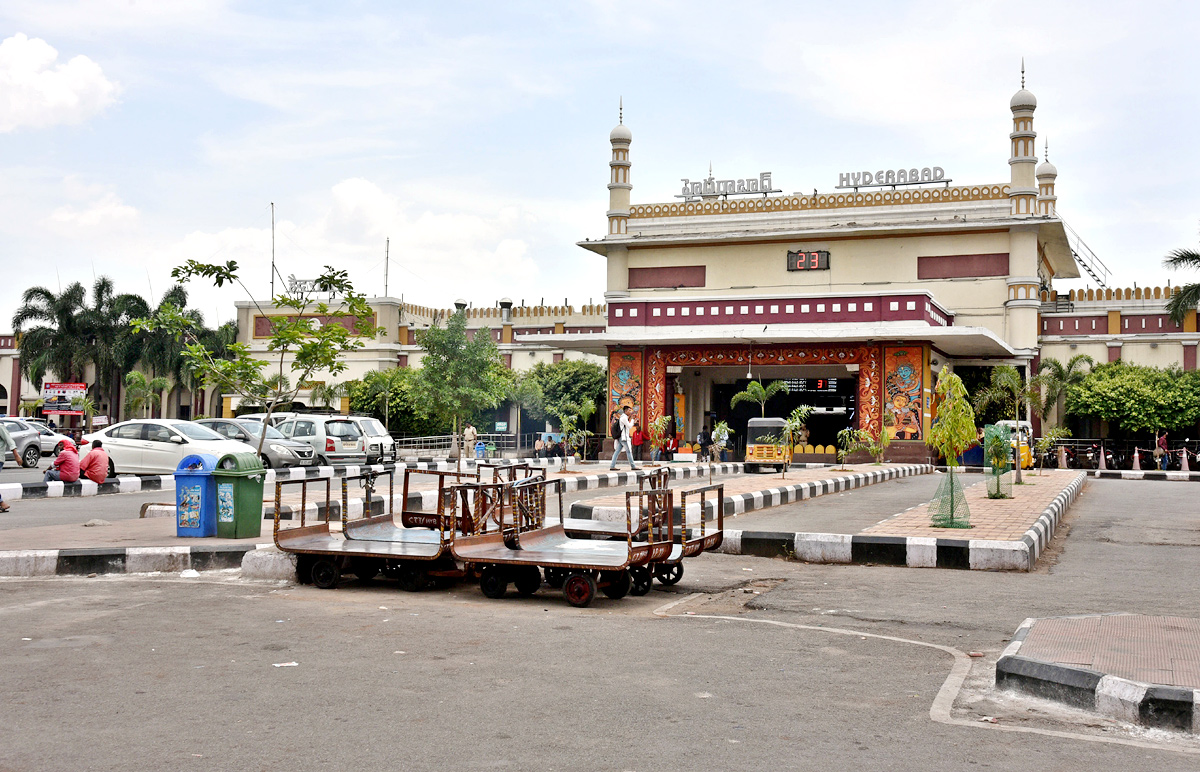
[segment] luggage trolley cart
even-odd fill
[[[644,531],[649,521],[670,509],[665,494],[669,491],[670,470],[666,467],[652,471],[639,472],[638,479],[639,492],[645,493],[645,507],[639,506],[638,517],[634,532],[635,538]],[[564,518],[561,522],[567,534],[573,538],[602,538],[623,539],[626,534],[626,526],[619,521],[576,518]]]
[[[679,539],[669,558],[654,564],[653,569],[654,578],[667,585],[673,585],[681,581],[684,571],[683,560],[719,548],[723,541],[723,482],[690,489],[679,491],[681,520],[681,530]],[[698,497],[699,528],[689,528],[687,524],[687,501],[689,496]],[[716,529],[706,528],[705,510],[710,504],[716,513]],[[709,498],[709,494],[715,493],[715,500]]]
[[[635,542],[631,503],[649,495],[659,495],[663,492],[628,491],[624,540],[573,539],[568,536],[562,524],[561,480],[547,480],[543,477],[531,477],[505,486],[511,489],[513,507],[495,506],[500,525],[499,531],[457,537],[450,547],[456,559],[479,567],[481,592],[490,599],[503,597],[512,581],[521,595],[533,595],[541,586],[541,570],[549,569],[552,577],[561,577],[564,595],[572,606],[584,607],[590,604],[598,589],[615,600],[628,594],[632,586],[630,568],[669,558],[672,548],[673,523],[666,517],[667,539],[656,540],[656,528],[647,529],[647,541]],[[559,524],[545,526],[545,486],[554,485],[559,488]],[[481,495],[476,502],[477,519],[485,500]],[[509,512],[514,517],[511,525],[505,518]]]
[[[537,473],[528,462],[503,463],[495,461],[476,461],[477,478],[482,480],[483,470],[488,469],[492,470],[492,482],[512,482],[533,476]]]
[[[329,519],[314,525],[306,525],[307,480],[276,480],[273,540],[280,550],[297,555],[298,576],[302,582],[310,581],[319,588],[330,589],[336,587],[344,572],[354,573],[360,580],[369,581],[381,571],[396,574],[399,566],[405,566],[414,561],[434,561],[446,554],[448,545],[454,538],[454,519],[443,518],[439,529],[407,529],[395,539],[382,541],[346,538],[361,523],[365,530],[377,524],[379,520],[390,515],[363,518],[352,526],[349,516],[349,480],[362,479],[367,492],[366,512],[369,512],[374,481],[379,473],[372,472],[367,474],[341,478],[341,532],[333,531]],[[301,484],[300,527],[280,529],[283,485]],[[330,482],[326,479],[327,513],[330,500]]]
[[[446,471],[411,469],[405,468],[402,493],[401,522],[405,528],[420,528],[439,529],[441,525],[441,515],[444,510],[444,499],[450,487],[465,480],[479,480],[478,468],[473,474],[463,471]],[[411,475],[423,475],[438,477],[437,494],[437,513],[431,513],[415,508],[409,508],[408,501],[410,490],[410,479]],[[470,533],[469,524],[465,522],[455,524],[463,534]],[[449,487],[446,481],[453,477],[453,481]]]

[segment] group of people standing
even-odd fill
[[[100,439],[93,440],[87,453],[81,459],[77,447],[71,438],[61,440],[59,451],[51,466],[45,473],[43,482],[77,482],[83,475],[97,484],[106,482],[109,466],[109,459]],[[0,468],[3,468],[4,461],[11,452],[18,467],[23,466],[23,461],[18,453],[16,444],[5,427],[0,423]],[[10,507],[0,496],[0,513],[9,511]]]

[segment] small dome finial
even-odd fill
[[[619,96],[619,124],[623,124],[623,96]]]
[[[1025,69],[1024,60],[1022,56],[1021,61],[1021,88],[1024,89],[1025,87]]]
[[[1049,162],[1048,153],[1048,135],[1044,139],[1044,160]]]

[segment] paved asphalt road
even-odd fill
[[[616,601],[600,598],[588,610],[571,609],[556,592],[544,589],[533,599],[487,600],[473,587],[406,595],[383,581],[329,590],[238,581],[235,571],[199,579],[114,577],[0,581],[1,770],[252,769],[820,770],[1109,769],[1195,770],[1200,767],[1200,741],[1185,736],[1127,729],[1097,717],[990,690],[991,667],[1011,634],[1026,616],[1111,611],[1194,615],[1200,534],[1192,483],[1091,481],[1037,572],[1028,574],[805,564],[712,554],[689,564],[678,590]],[[964,688],[944,685],[957,657],[971,664]],[[938,693],[957,700],[951,716],[930,720]]]

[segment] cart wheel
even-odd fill
[[[552,589],[562,589],[566,577],[563,569],[555,568],[546,568],[545,573],[546,582]]]
[[[632,579],[629,570],[622,570],[618,572],[606,572],[601,575],[605,583],[601,588],[605,595],[613,599],[619,599],[629,594],[632,587]]]
[[[381,570],[385,578],[395,580],[399,578],[403,567],[399,564],[391,560],[385,560]]]
[[[522,568],[516,573],[515,580],[515,586],[519,594],[525,597],[533,596],[540,588],[542,581],[541,573],[536,566],[527,566]]]
[[[422,569],[414,568],[410,566],[399,566],[397,577],[400,588],[407,592],[417,592],[422,590],[427,585],[428,581],[427,573]]]
[[[317,587],[323,589],[335,589],[339,581],[341,572],[339,566],[332,560],[328,558],[319,558],[313,564],[311,570],[312,583]]]
[[[563,591],[569,603],[573,606],[582,608],[588,606],[594,597],[597,587],[596,580],[588,573],[572,572],[566,578],[563,585]]]
[[[673,585],[679,582],[682,578],[684,571],[682,562],[660,567],[656,571],[656,577],[662,584],[669,585]]]
[[[628,571],[630,571],[631,583],[630,594],[634,596],[643,596],[649,593],[652,588],[652,581],[653,577],[649,568],[645,566],[635,566]]]
[[[494,599],[502,598],[505,594],[508,586],[508,582],[506,577],[500,568],[494,566],[490,566],[482,570],[480,578],[480,586],[481,590],[486,597]]]
[[[353,563],[353,572],[361,582],[369,582],[380,572],[380,566],[376,561],[368,559],[360,559]]]

